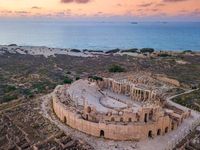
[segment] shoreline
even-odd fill
[[[0,55],[1,55],[7,52],[9,53],[26,55],[27,54],[36,56],[37,55],[42,55],[45,57],[53,56],[54,57],[57,55],[66,55],[80,57],[96,57],[100,55],[119,55],[121,56],[126,55],[136,57],[155,57],[159,56],[164,57],[174,56],[178,54],[193,55],[200,55],[200,49],[199,51],[185,50],[158,50],[151,48],[146,48],[138,49],[140,48],[123,49],[115,48],[117,49],[107,50],[95,50],[85,49],[79,50],[81,49],[65,48],[56,48],[44,46],[19,46],[15,44],[11,44],[9,45],[0,45]]]

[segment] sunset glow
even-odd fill
[[[98,18],[105,18],[117,20],[142,20],[140,19],[147,20],[187,20],[198,21],[200,18],[200,0],[36,0],[32,1],[26,0],[0,0],[0,17],[3,18],[35,18],[45,18],[68,19],[85,19],[83,18],[98,20]]]

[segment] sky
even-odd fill
[[[80,20],[111,21],[200,21],[200,0],[0,0],[0,18],[7,19],[31,19],[35,20],[40,19],[47,19],[70,20]]]

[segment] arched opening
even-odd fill
[[[141,100],[144,100],[144,93],[145,92],[141,91]]]
[[[168,127],[165,128],[165,133],[168,133]]]
[[[121,116],[120,121],[121,122],[123,122],[123,118]]]
[[[147,122],[147,113],[145,113],[144,122]]]
[[[161,129],[159,129],[158,128],[157,133],[158,136],[161,135]]]
[[[86,114],[86,118],[84,119],[88,120],[88,114]]]
[[[152,120],[153,118],[153,110],[151,110],[149,114],[149,120]]]
[[[132,122],[132,118],[129,118],[129,122]]]
[[[112,116],[111,121],[115,121],[114,116],[113,118]]]
[[[100,132],[100,137],[104,137],[104,131],[102,129]]]
[[[91,107],[87,107],[87,113],[90,113],[91,111]]]
[[[148,133],[148,137],[150,138],[154,137],[152,136],[152,132],[151,129]]]
[[[174,130],[174,123],[172,123],[171,130]]]
[[[65,115],[64,118],[63,122],[66,123],[67,123],[67,120]]]
[[[136,113],[137,122],[138,121],[140,121],[140,117],[138,113]]]

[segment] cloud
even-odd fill
[[[4,10],[0,11],[0,13],[4,13],[9,14],[13,12],[8,10],[7,10]]]
[[[163,2],[180,2],[187,1],[189,0],[163,0]]]
[[[156,12],[160,10],[155,8],[150,10],[153,12]]]
[[[154,4],[151,2],[149,3],[144,3],[137,6],[142,7],[148,7]]]
[[[30,12],[24,11],[15,11],[15,13],[22,14],[28,14]]]
[[[118,2],[117,6],[120,7],[123,5],[119,3]]]
[[[138,12],[143,11],[143,9],[137,9]]]
[[[34,6],[30,9],[41,9],[41,7],[35,6]]]
[[[61,3],[69,3],[74,2],[74,0],[61,0]]]
[[[156,6],[161,7],[167,5],[163,3],[159,3],[157,4],[156,5]]]
[[[191,15],[194,16],[200,16],[200,9],[195,9],[192,13],[191,11]]]
[[[84,4],[90,2],[92,0],[61,0],[61,3],[73,3],[71,2],[75,3]]]

